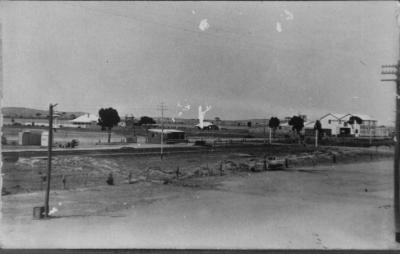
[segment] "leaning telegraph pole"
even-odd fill
[[[160,151],[160,156],[162,160],[163,158],[163,151],[164,135],[164,111],[167,110],[167,109],[164,103],[163,102],[159,105],[158,110],[162,111],[161,112],[161,134]]]
[[[47,179],[46,177],[47,182],[47,186],[45,196],[45,203],[44,208],[45,206],[45,212],[44,216],[47,218],[49,215],[49,201],[50,187],[51,173],[52,155],[53,135],[53,108],[58,104],[49,104],[49,121],[48,148],[48,162]]]
[[[396,116],[395,125],[396,123],[395,132],[395,147],[394,168],[394,204],[395,226],[395,238],[397,242],[400,242],[400,204],[399,200],[400,196],[400,187],[399,183],[400,171],[400,141],[399,143],[400,137],[400,103],[400,59],[396,65],[382,65],[382,75],[390,75],[395,76],[395,78],[387,79],[383,79],[380,81],[394,81],[396,84]]]

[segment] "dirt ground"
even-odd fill
[[[43,192],[26,193],[3,196],[1,239],[2,247],[8,248],[195,248],[300,249],[304,248],[329,249],[383,249],[400,248],[394,241],[394,226],[392,200],[393,180],[391,159],[371,162],[292,167],[286,170],[253,173],[241,172],[233,175],[196,177],[165,184],[146,181],[130,184],[124,184],[55,191],[51,192],[51,208],[58,209],[50,220],[32,220],[32,207],[43,205]]]
[[[172,181],[177,179],[176,171],[179,170],[179,179],[198,177],[236,174],[240,172],[251,172],[253,167],[257,170],[262,169],[264,155],[270,156],[276,155],[283,159],[287,159],[290,167],[295,167],[311,165],[331,164],[334,155],[338,163],[343,163],[359,161],[368,161],[391,157],[393,150],[378,149],[380,150],[369,149],[324,147],[316,150],[312,147],[308,147],[288,145],[279,146],[255,147],[216,148],[209,151],[200,153],[172,154],[165,156],[162,161],[158,155],[146,156],[134,156],[129,154],[116,156],[112,154],[99,156],[81,155],[72,155],[54,156],[52,162],[52,178],[51,185],[52,189],[71,189],[82,187],[105,185],[109,174],[112,173],[115,184],[121,184],[127,181],[130,175],[132,181]],[[2,168],[3,178],[3,194],[13,194],[43,190],[46,185],[47,159],[42,157],[21,157],[16,161],[5,161]]]

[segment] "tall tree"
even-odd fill
[[[111,131],[113,127],[117,125],[120,121],[120,118],[118,114],[117,110],[114,109],[110,107],[111,108],[102,108],[99,110],[99,114],[98,125],[100,125],[102,129],[103,130],[107,130],[108,132],[108,143],[110,143],[111,139]]]
[[[268,123],[269,128],[273,129],[274,131],[274,135],[276,130],[280,125],[280,120],[276,117],[271,117],[270,121],[269,119],[269,125]]]
[[[292,126],[292,130],[296,132],[299,138],[299,143],[300,141],[300,133],[304,126],[304,119],[299,116],[293,116],[289,121],[289,123],[288,124]]]
[[[351,125],[353,130],[354,130],[355,126],[353,125],[361,125],[363,121],[362,120],[360,117],[356,116],[351,116],[349,119],[348,123]]]
[[[316,134],[315,139],[315,147],[318,147],[318,139],[320,139],[322,132],[322,126],[320,121],[318,119],[315,123],[314,128]]]
[[[322,129],[322,126],[320,121],[318,119],[315,123],[314,128],[314,130],[319,131],[323,130]]]
[[[278,128],[280,124],[280,120],[276,117],[271,117],[268,124],[269,128],[269,142],[271,145],[271,128],[273,131],[273,135],[275,138],[275,133],[277,128]]]
[[[354,123],[361,124],[363,123],[361,122],[363,122],[361,118],[357,116],[351,116],[348,122],[349,124],[353,125]]]
[[[141,125],[150,124],[154,124],[156,123],[154,119],[150,117],[146,116],[142,116],[139,121],[138,124]]]

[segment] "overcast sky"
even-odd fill
[[[4,93],[3,106],[18,106],[46,109],[49,103],[59,103],[58,111],[82,111],[97,113],[100,107],[115,107],[123,116],[127,114],[156,116],[160,114],[156,109],[159,103],[164,102],[168,108],[167,116],[176,116],[180,109],[177,104],[191,104],[191,110],[183,112],[182,117],[196,117],[198,105],[211,105],[212,109],[207,113],[206,118],[237,119],[262,118],[274,115],[282,117],[302,113],[314,118],[330,112],[343,113],[359,113],[371,115],[384,124],[393,124],[394,117],[395,87],[393,83],[381,82],[381,65],[397,63],[399,45],[395,14],[399,6],[394,2],[153,2],[2,2]]]

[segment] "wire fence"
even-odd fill
[[[110,184],[110,175],[112,179],[111,185],[119,185],[130,182],[131,178],[148,181],[156,180],[152,177],[162,175],[170,180],[173,178],[176,167],[171,166],[170,168],[165,168],[156,174],[150,173],[149,168],[144,168],[138,171],[133,175],[129,172],[124,172],[111,174],[108,171],[101,174],[97,173],[84,172],[80,173],[52,174],[50,184],[51,190],[68,190],[80,188],[99,186]],[[393,155],[390,151],[384,153],[372,150],[359,154],[343,154],[329,153],[319,154],[307,153],[294,155],[284,154],[278,155],[277,159],[281,161],[284,169],[294,169],[304,167],[314,167],[324,165],[333,165],[337,163],[344,163],[365,162],[388,157]],[[32,172],[14,178],[6,173],[3,177],[3,186],[2,195],[25,192],[44,191],[47,186],[47,176],[44,174],[35,174]],[[247,159],[241,158],[232,159],[239,168],[243,163],[248,165],[247,170],[250,171],[252,164],[262,164],[266,157],[261,156],[258,156]],[[221,165],[227,162],[224,160],[217,160],[216,163],[200,163],[193,168],[201,169],[205,167],[209,170],[216,165]],[[182,166],[180,172],[186,174],[190,173],[186,167]],[[240,170],[238,167],[232,171]],[[210,155],[214,153],[210,151]]]
[[[80,188],[97,186],[106,184],[107,175],[101,176],[97,175],[93,175],[89,173],[76,173],[72,174],[51,174],[50,187],[53,190],[63,190]],[[9,177],[4,177],[3,182],[3,189],[10,193],[4,193],[6,194],[23,192],[42,191],[46,189],[47,185],[47,175],[32,175],[28,176],[15,178]],[[114,182],[118,182],[115,180],[121,180],[122,182],[122,177],[114,176]]]

